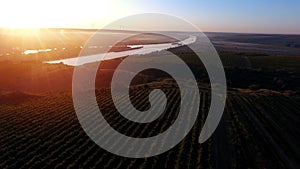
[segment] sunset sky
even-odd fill
[[[198,26],[201,29],[205,31],[222,32],[237,32],[260,33],[273,33],[300,34],[300,0],[189,0],[125,0],[79,0],[75,1],[67,0],[6,0],[1,1],[0,20],[0,27],[22,28],[58,27],[93,28],[100,28],[117,19],[134,14],[152,12],[169,14],[183,18]]]

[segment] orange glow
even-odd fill
[[[133,12],[129,8],[125,2],[113,0],[108,1],[94,0],[77,1],[57,0],[47,0],[43,1],[39,0],[8,0],[0,3],[1,7],[0,14],[0,27],[17,28],[45,28],[50,27],[54,28],[61,27],[87,27],[103,25],[108,23],[117,18],[125,16],[130,14]]]

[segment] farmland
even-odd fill
[[[197,142],[210,107],[211,95],[210,82],[206,71],[202,63],[189,48],[183,46],[165,51],[151,53],[137,58],[133,64],[143,64],[148,58],[163,57],[172,53],[181,58],[189,67],[194,74],[199,88],[200,102],[199,111],[195,124],[189,133],[178,145],[162,154],[153,157],[132,159],[115,155],[101,148],[90,139],[84,131],[76,115],[72,95],[72,80],[74,67],[61,64],[45,64],[44,61],[68,58],[77,56],[88,37],[95,31],[67,30],[54,29],[40,37],[45,46],[40,46],[32,35],[19,36],[14,33],[2,35],[6,41],[1,44],[0,63],[0,168],[109,168],[143,168],[148,169],[153,168],[204,168],[226,169],[231,168],[279,168],[299,168],[300,164],[300,134],[298,130],[300,122],[299,114],[300,106],[299,84],[300,80],[299,61],[299,37],[290,35],[259,35],[215,33],[206,33],[216,48],[224,67],[228,89],[225,109],[220,123],[211,138],[201,145]],[[141,124],[130,121],[119,114],[112,100],[110,86],[113,73],[124,57],[101,62],[95,81],[95,90],[98,106],[107,122],[117,131],[131,137],[145,138],[157,135],[167,130],[175,121],[179,112],[181,99],[178,85],[168,74],[158,70],[146,70],[137,74],[131,82],[130,91],[130,99],[135,108],[143,112],[151,108],[148,98],[151,91],[155,89],[161,89],[166,95],[168,102],[165,110],[159,118],[149,123]],[[140,38],[150,43],[175,41],[166,37],[143,34],[143,36],[135,36],[123,43],[139,44]],[[50,51],[25,55],[23,50],[32,49],[53,49]],[[22,47],[21,41],[28,39],[28,43]],[[109,137],[105,137],[107,145],[112,142]],[[182,33],[183,40],[191,33]],[[165,64],[173,64],[172,60],[166,60]],[[119,101],[125,101],[123,97],[119,96]],[[160,102],[162,98],[157,98],[155,102]],[[119,138],[115,143],[123,143]],[[84,67],[88,70],[92,64]],[[21,39],[13,41],[16,36]],[[140,149],[135,150],[129,149],[138,153]],[[105,31],[105,35],[109,36],[109,32]],[[90,48],[95,52],[96,48]],[[190,108],[182,106],[183,109]],[[181,126],[186,127],[186,123]]]
[[[1,149],[0,168],[116,168],[238,168],[296,168],[299,164],[299,133],[297,129],[299,125],[299,104],[296,97],[270,92],[264,93],[230,92],[228,98],[222,121],[214,135],[204,144],[198,144],[198,138],[209,107],[210,95],[208,91],[202,90],[200,94],[201,98],[200,111],[194,126],[186,138],[174,148],[167,152],[155,157],[140,159],[131,159],[117,156],[105,151],[92,142],[82,129],[75,114],[70,93],[50,94],[46,96],[34,97],[25,93],[20,95],[27,98],[17,103],[2,103],[0,108],[1,124],[0,135],[1,139]],[[114,111],[109,93],[106,89],[96,90],[98,104],[108,122],[119,131],[127,135],[136,137],[149,136],[159,133],[168,127],[176,117],[176,105],[179,101],[177,88],[170,87],[164,90],[170,102],[166,109],[166,113],[153,124],[144,125],[137,125],[117,115]],[[134,93],[132,101],[141,111],[149,106],[146,97],[149,92],[156,84],[149,84],[149,88],[138,87],[131,89]],[[17,93],[9,93],[13,97]]]

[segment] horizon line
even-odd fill
[[[195,31],[173,30],[135,30],[117,29],[100,29],[94,28],[76,27],[42,27],[38,28],[30,27],[23,27],[25,28],[19,27],[10,27],[0,26],[0,31],[1,29],[18,30],[48,30],[46,29],[55,30],[65,30],[90,31],[114,31],[133,32],[148,32],[152,31],[161,32],[193,32]],[[243,32],[225,31],[201,31],[204,33],[215,33],[234,34],[247,34],[266,35],[300,35],[300,33],[283,33],[277,32],[279,33],[255,32]]]

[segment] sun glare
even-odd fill
[[[96,0],[74,1],[50,0],[41,1],[41,0],[9,0],[1,2],[0,19],[0,27],[19,28],[36,28],[59,27],[90,27],[97,26],[105,24],[109,22],[115,18],[130,14],[130,9],[124,4],[120,1],[102,1]]]

